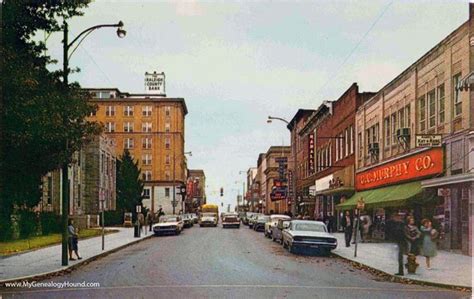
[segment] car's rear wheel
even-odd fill
[[[295,249],[293,245],[288,245],[288,251],[293,254],[294,252],[295,254]]]
[[[287,249],[288,248],[286,242],[285,244],[284,240],[282,240],[282,244],[283,248]]]
[[[276,239],[273,235],[272,233],[271,238],[273,242],[276,242]]]

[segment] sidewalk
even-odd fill
[[[120,231],[119,232],[105,235],[105,250],[102,252],[102,242],[101,236],[78,241],[79,253],[83,260],[69,261],[69,266],[61,266],[61,245],[56,245],[8,257],[0,258],[0,283],[12,280],[24,279],[55,272],[67,269],[81,263],[94,258],[101,254],[109,252],[153,235],[151,232],[138,238],[133,238],[133,228],[112,228]]]
[[[421,256],[416,257],[419,265],[415,274],[408,274],[406,270],[403,278],[417,281],[454,286],[467,287],[472,288],[472,257],[440,250],[437,255],[432,261],[432,269],[427,271],[426,267],[425,258]],[[332,252],[339,256],[362,264],[386,273],[393,276],[398,270],[398,259],[397,261],[398,248],[396,244],[392,243],[359,243],[357,250],[357,257],[354,259],[354,243],[349,248],[345,247],[344,233],[335,233],[338,240],[338,247]]]

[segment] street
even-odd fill
[[[357,270],[348,263],[336,257],[300,256],[290,254],[279,245],[242,225],[240,229],[223,229],[220,225],[215,228],[201,228],[196,226],[185,230],[178,236],[154,237],[93,262],[63,276],[43,281],[66,282],[98,282],[101,286],[96,288],[30,289],[0,289],[0,298],[66,298],[105,297],[124,298],[308,298],[468,298],[470,294],[440,288],[412,285],[383,281],[368,272]]]

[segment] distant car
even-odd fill
[[[241,216],[242,223],[245,225],[249,225],[249,220],[252,215],[257,214],[253,212],[246,212],[243,216],[242,218]]]
[[[216,227],[218,222],[217,214],[215,213],[202,213],[199,221],[199,225],[202,227],[207,226],[212,226]]]
[[[183,217],[183,223],[184,223],[183,227],[186,228],[192,227],[194,224],[191,214],[184,214]]]
[[[181,233],[184,224],[182,219],[181,216],[177,215],[164,215],[166,216],[161,216],[159,220],[159,223],[153,225],[152,228],[155,235],[160,235],[173,234],[178,235]]]
[[[225,214],[222,219],[222,226],[223,228],[230,227],[235,227],[240,228],[240,221],[237,214]]]
[[[264,231],[265,227],[265,224],[270,221],[270,216],[268,215],[258,215],[254,223],[253,227],[254,231],[260,232],[258,231]]]
[[[271,235],[272,241],[276,241],[282,244],[282,232],[283,230],[288,228],[290,224],[291,220],[292,219],[280,219],[277,221],[277,225],[273,226],[272,229],[272,233]]]
[[[253,229],[254,223],[255,225],[256,220],[259,215],[263,215],[264,214],[260,214],[254,213],[256,214],[251,215],[248,221],[248,225],[250,229]]]
[[[283,247],[288,249],[290,253],[294,253],[299,249],[305,249],[309,251],[315,251],[322,254],[329,254],[331,250],[335,249],[337,246],[337,239],[332,235],[327,232],[326,226],[323,222],[307,220],[292,220],[288,228],[283,230],[282,235]]]
[[[198,223],[198,219],[199,219],[197,215],[198,214],[192,213],[190,214],[194,224],[197,224]]]
[[[272,232],[272,227],[277,225],[278,220],[281,219],[291,220],[291,217],[286,215],[276,214],[272,214],[274,215],[270,215],[270,221],[269,221],[266,223],[265,224],[264,235],[269,238],[271,238]]]

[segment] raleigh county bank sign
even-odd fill
[[[165,76],[164,72],[158,73],[156,71],[152,73],[145,72],[145,92],[146,94],[150,94],[166,96],[165,89]]]
[[[356,189],[357,191],[370,189],[380,187],[384,185],[389,185],[407,181],[417,180],[443,172],[443,148],[432,148],[432,149],[425,151],[386,163],[356,174]]]

